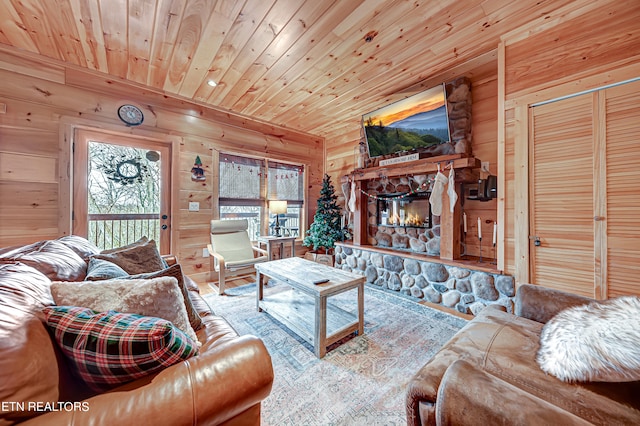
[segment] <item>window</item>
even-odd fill
[[[247,219],[249,223],[249,237],[255,239],[261,235],[273,235],[275,231],[275,215],[268,212],[268,200],[287,200],[287,213],[279,215],[279,224],[281,228],[281,234],[287,236],[299,236],[301,232],[301,216],[304,203],[304,167],[300,165],[289,164],[275,161],[250,158],[227,154],[220,154],[219,202],[221,219],[233,219],[240,218]]]
[[[287,236],[300,236],[300,219],[302,210],[304,195],[304,180],[303,167],[276,162],[268,162],[268,169],[267,184],[268,192],[268,200],[287,200],[287,213],[279,216],[279,224],[282,229],[282,233]],[[274,234],[275,222],[275,215],[270,214],[269,221],[269,235]]]

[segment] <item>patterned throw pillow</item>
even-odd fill
[[[177,281],[183,296],[186,310],[189,318],[189,322],[192,328],[196,331],[202,327],[202,321],[189,296],[189,291],[186,284],[181,268],[180,264],[176,264],[160,271],[121,277],[117,277],[115,278],[130,279],[150,279],[160,277],[174,277]]]
[[[56,343],[75,368],[74,373],[95,391],[102,391],[134,380],[161,370],[197,354],[199,348],[193,341],[168,321],[162,319],[132,314],[119,313],[112,311],[97,313],[87,308],[67,306],[45,307],[43,311],[48,326],[52,330]]]
[[[156,244],[154,240],[149,240],[148,242],[140,244],[114,252],[108,253],[102,252],[93,256],[93,258],[106,260],[116,264],[123,269],[129,274],[136,274],[152,272],[165,269],[167,266],[158,251]]]

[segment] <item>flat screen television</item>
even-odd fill
[[[362,122],[370,157],[382,156],[405,151],[409,153],[420,152],[422,149],[450,141],[449,127],[446,100],[445,85],[442,84],[363,115]]]

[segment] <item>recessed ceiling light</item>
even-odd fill
[[[209,86],[213,87],[217,86],[217,83],[216,82],[212,80],[208,80],[207,83]]]

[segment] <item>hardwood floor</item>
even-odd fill
[[[426,301],[422,300],[422,301],[416,303],[418,303],[434,309],[439,310],[458,317],[468,320],[474,319],[474,316],[469,314],[464,314],[454,309],[448,308],[448,307],[436,304]]]
[[[255,274],[247,274],[249,275],[239,277],[231,280],[226,280],[225,290],[231,288],[237,287],[255,282]],[[218,294],[218,281],[210,281],[205,283],[198,283],[201,295],[212,294]]]

